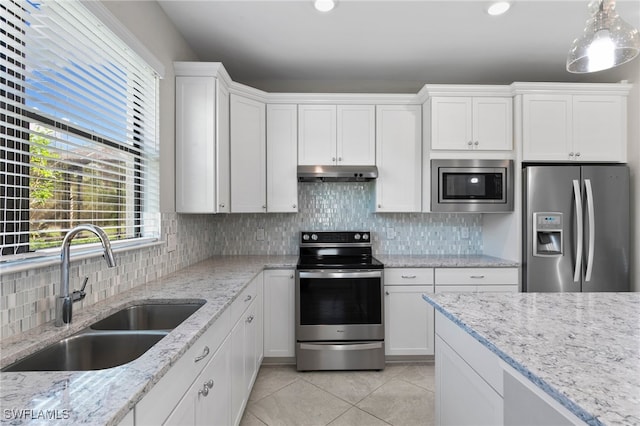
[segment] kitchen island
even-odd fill
[[[495,393],[494,418],[506,424],[517,422],[512,409],[522,401],[512,395],[536,395],[549,401],[546,406],[557,404],[558,410],[568,413],[563,419],[569,424],[581,421],[593,425],[640,425],[640,293],[528,293],[508,294],[486,293],[469,294],[459,293],[441,293],[422,296],[436,309],[436,369],[441,368],[442,384],[452,381],[445,373],[457,371],[447,367],[447,353],[440,357],[438,347],[462,361],[461,365],[483,380],[487,394]],[[436,415],[447,416],[447,385],[439,388],[436,382]],[[471,353],[466,349],[477,342],[480,344]],[[510,392],[528,387],[531,392]],[[486,351],[488,355],[476,357],[480,351]],[[537,424],[535,420],[528,418],[527,424]],[[527,404],[536,407],[541,405]]]

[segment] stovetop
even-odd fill
[[[383,269],[383,264],[372,255],[371,233],[364,231],[347,231],[345,232],[302,232],[300,236],[300,255],[296,269]]]

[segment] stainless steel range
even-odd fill
[[[296,273],[296,358],[298,370],[355,370],[384,369],[384,343],[383,264],[372,256],[371,234],[367,232],[302,232],[300,236],[300,255]]]

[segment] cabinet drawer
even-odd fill
[[[257,297],[257,284],[256,279],[253,279],[247,286],[238,296],[232,303],[231,308],[232,324],[235,324],[239,320],[243,313]]]
[[[135,423],[144,425],[151,424],[162,424],[189,388],[198,375],[212,358],[214,354],[225,338],[230,333],[232,324],[230,310],[226,309],[221,315],[182,357],[177,361],[140,402],[135,407]]]
[[[434,283],[433,272],[433,268],[390,268],[384,270],[384,285],[428,285]]]
[[[478,285],[489,284],[493,285],[514,284],[518,284],[518,268],[439,268],[435,270],[435,283],[438,285]]]

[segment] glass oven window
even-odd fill
[[[499,201],[503,200],[503,183],[504,175],[501,173],[476,173],[444,172],[441,177],[442,181],[442,193],[441,195],[443,200],[494,200]]]
[[[382,305],[381,278],[300,278],[300,325],[335,325],[358,324],[382,324]]]

